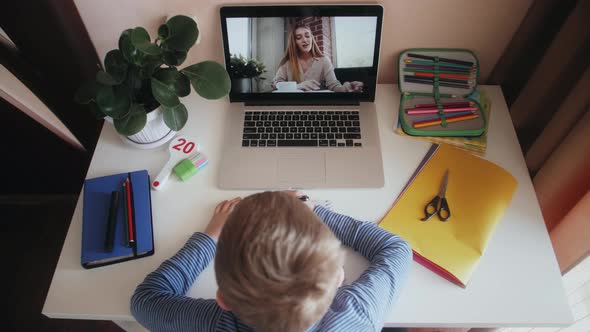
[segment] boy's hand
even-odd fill
[[[218,204],[215,209],[213,216],[205,230],[205,234],[209,235],[212,238],[217,242],[222,229],[226,222],[227,218],[232,211],[235,206],[241,199],[239,196],[231,200],[226,200]]]

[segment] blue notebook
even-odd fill
[[[82,239],[81,265],[85,268],[93,268],[153,255],[154,251],[153,230],[151,208],[150,179],[146,170],[136,171],[89,179],[85,180],[84,189]],[[112,191],[119,191],[115,222],[113,247],[110,251],[105,248],[105,241],[108,227],[109,211]],[[134,243],[127,247],[126,230],[129,229],[125,215],[126,195],[122,184],[129,178],[131,193],[132,232]]]

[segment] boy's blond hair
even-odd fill
[[[339,272],[343,262],[343,253],[340,247],[340,242],[323,222],[300,200],[284,192],[265,192],[247,197],[238,203],[228,218],[219,238],[215,263],[215,271],[221,298],[242,321],[259,331],[275,331],[298,332],[303,331],[322,318],[329,307],[338,288]]]

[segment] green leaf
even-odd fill
[[[158,68],[160,68],[163,63],[160,56],[157,56],[149,55],[144,57],[141,68],[142,78],[151,78],[151,77]]]
[[[146,57],[149,56],[149,55],[139,50],[138,49],[134,57],[134,61],[133,63],[138,66],[142,66],[144,63]]]
[[[175,92],[174,88],[171,87],[155,78],[151,78],[151,88],[153,95],[158,102],[162,105],[169,107],[173,107],[177,106],[180,102],[178,97]]]
[[[132,29],[128,29],[123,31],[119,39],[118,43],[119,49],[126,60],[131,63],[134,63],[135,57],[137,53],[137,49],[133,45],[131,41],[131,35]]]
[[[179,72],[174,68],[167,68],[157,72],[154,76],[156,78],[160,81],[172,88],[173,88],[176,94],[181,97],[184,97],[190,94],[190,82],[187,77]]]
[[[165,50],[163,54],[163,58],[164,62],[165,63],[170,66],[178,66],[182,64],[186,59],[187,55],[186,51]]]
[[[218,99],[228,94],[231,87],[231,81],[227,72],[223,66],[213,61],[205,61],[192,65],[181,70],[190,80],[193,87],[199,95],[207,99]]]
[[[178,96],[181,97],[185,97],[189,95],[191,91],[190,88],[190,82],[189,78],[185,75],[179,72],[180,76],[175,85],[175,89]]]
[[[175,131],[178,131],[182,129],[186,123],[188,119],[188,113],[186,108],[181,102],[177,106],[170,108],[163,106],[162,107],[164,111],[163,116],[165,124],[171,129]]]
[[[152,77],[156,69],[160,67],[162,63],[158,63],[148,62],[150,63],[145,63],[142,67],[140,71],[140,77],[143,79],[148,79]]]
[[[150,38],[148,32],[143,27],[137,27],[131,31],[131,41],[132,45],[142,52],[149,55],[159,55],[162,53],[162,49],[157,45],[150,42]]]
[[[127,76],[123,84],[123,85],[127,87],[129,92],[132,96],[135,96],[142,86],[142,80],[139,74],[139,68],[135,66],[133,66],[129,68]]]
[[[166,39],[169,35],[169,30],[167,25],[166,24],[162,24],[158,29],[158,35],[161,40],[162,40]]]
[[[142,104],[132,104],[129,112],[126,116],[119,119],[114,119],[114,125],[117,131],[118,132],[123,135],[130,136],[135,134],[142,130],[147,122],[147,115],[144,108]]]
[[[159,70],[154,76],[155,78],[171,87],[173,87],[175,83],[180,75],[180,74],[176,69],[172,68],[164,68],[166,69]]]
[[[104,61],[106,72],[110,74],[113,79],[117,82],[117,84],[121,83],[125,79],[127,72],[128,66],[123,55],[121,51],[117,50],[112,50],[107,53]]]
[[[169,19],[166,23],[168,30],[168,35],[164,42],[167,48],[179,51],[188,51],[195,43],[198,37],[198,33],[199,33],[196,22],[190,17],[181,15],[177,15]]]
[[[123,88],[114,88],[110,86],[104,86],[99,89],[97,96],[97,103],[101,111],[105,114],[115,119],[121,118],[128,114],[131,102],[128,92]]]
[[[97,72],[96,77],[96,81],[104,85],[107,85],[112,86],[118,84],[122,82],[119,82],[107,72],[100,70],[102,71]]]
[[[87,104],[96,99],[97,89],[98,91],[98,84],[93,80],[85,83],[77,90],[74,99],[77,103],[82,104]]]

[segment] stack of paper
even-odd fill
[[[477,137],[469,137],[449,136],[445,137],[425,136],[415,136],[409,135],[403,131],[399,122],[395,131],[399,135],[414,138],[431,142],[435,144],[449,144],[459,149],[473,153],[481,156],[485,155],[487,144],[487,126],[486,129],[486,133]],[[486,95],[480,92],[476,91],[469,97],[476,100],[480,105],[484,115],[486,118],[486,127],[489,123],[489,116],[491,108],[491,101]]]
[[[461,287],[465,287],[483,254],[496,226],[501,219],[512,198],[517,185],[515,178],[504,169],[488,161],[445,144],[431,149],[398,198],[391,209],[379,224],[383,228],[402,237],[409,242],[414,252],[414,260]],[[436,215],[425,221],[420,221],[424,216],[424,208],[439,192],[443,176],[449,172],[445,196],[447,200],[451,216],[445,223]]]

